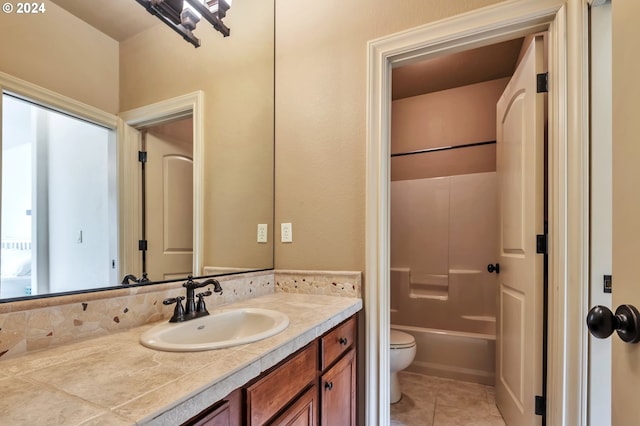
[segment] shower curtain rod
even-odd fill
[[[418,150],[400,153],[395,153],[391,154],[391,157],[405,156],[410,155],[427,153],[440,151],[451,150],[460,148],[464,148],[494,144],[496,143],[495,139],[494,141],[489,141],[473,143],[466,144],[460,145],[448,146],[429,148]]]

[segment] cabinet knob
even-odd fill
[[[325,389],[328,390],[332,390],[333,386],[333,383],[331,382],[325,382]]]
[[[342,337],[339,339],[339,343],[342,345],[346,346],[348,343],[348,339],[344,337]]]

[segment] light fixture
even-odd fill
[[[192,32],[196,27],[197,23],[203,18],[209,22],[214,28],[226,37],[230,34],[230,30],[222,21],[231,5],[231,0],[135,0],[140,4],[150,13],[156,16],[185,39],[196,47],[200,47],[200,40],[194,36]]]

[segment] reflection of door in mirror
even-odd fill
[[[192,273],[193,258],[193,121],[190,117],[144,129],[142,139],[143,151],[147,151],[146,176],[146,237],[148,250],[146,256],[146,271],[150,280],[155,281],[182,278]]]
[[[86,289],[88,285],[102,286],[117,279],[117,251],[116,154],[115,139],[110,130],[60,112],[53,111],[7,93],[2,94],[2,195],[0,232],[2,248],[0,255],[1,276],[0,283],[0,298],[6,298]]]

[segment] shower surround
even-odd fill
[[[498,251],[498,192],[496,172],[489,172],[434,178],[391,182],[391,327],[413,334],[417,343],[417,356],[408,370],[439,376],[490,384],[495,381],[495,326],[497,286],[496,275],[487,271],[487,265],[495,263]]]

